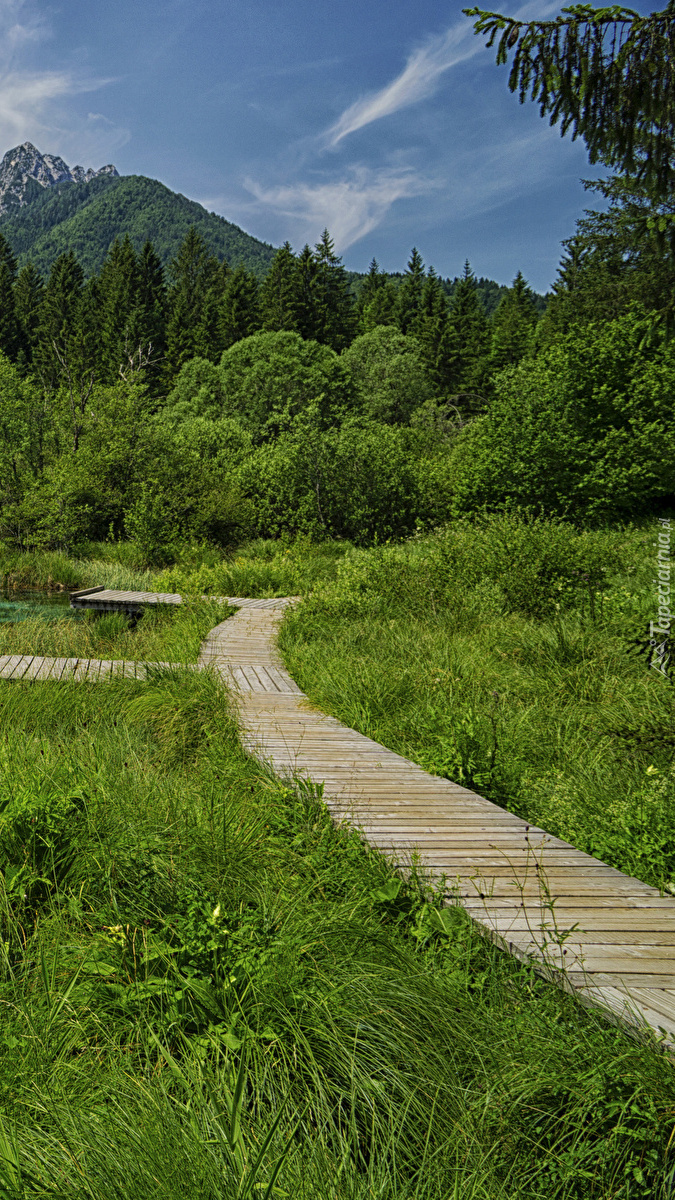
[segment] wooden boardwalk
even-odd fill
[[[27,655],[14,655],[12,656],[0,656],[0,679],[17,681],[40,680],[62,681],[73,680],[80,682],[104,682],[115,676],[124,676],[128,678],[146,679],[152,669],[178,667],[183,665],[160,662],[134,662],[128,661],[35,656]]]
[[[672,1047],[675,1042],[675,900],[583,853],[463,787],[435,776],[313,707],[283,667],[276,646],[276,631],[285,609],[295,599],[259,600],[220,598],[239,610],[208,633],[194,669],[212,667],[232,689],[239,710],[244,746],[282,775],[300,774],[324,785],[324,798],[334,819],[354,822],[374,846],[404,865],[413,851],[427,876],[437,882],[445,880],[448,902],[459,903],[492,938],[517,957],[535,961],[540,970],[584,1001],[633,1026],[655,1030]],[[179,664],[16,656],[0,656],[0,678],[15,680],[71,680],[99,682],[121,675],[143,679],[154,668]]]
[[[70,608],[87,609],[103,613],[114,612],[124,612],[137,615],[146,606],[169,605],[180,605],[183,599],[179,594],[121,591],[98,586],[71,592],[70,597]]]
[[[651,1028],[675,1043],[675,900],[638,880],[625,875],[455,783],[430,775],[413,763],[343,725],[312,706],[283,667],[276,648],[275,631],[289,600],[247,603],[234,616],[212,630],[203,647],[199,662],[212,665],[234,689],[246,747],[280,774],[300,773],[324,785],[324,797],[334,819],[353,821],[376,848],[402,862],[414,851],[428,877],[446,881],[449,901],[460,902],[476,922],[513,955],[534,960],[545,974],[580,998],[635,1026]]]
[[[107,589],[103,585],[71,592],[70,597],[70,607],[77,609],[85,609],[101,612],[124,612],[138,614],[144,607],[163,605],[175,606],[184,603],[181,594],[141,592]],[[257,608],[263,608],[276,605],[278,601],[265,599],[253,600],[246,598],[216,596],[210,597],[202,596],[201,599],[209,599],[237,607],[241,606]]]

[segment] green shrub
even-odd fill
[[[223,414],[237,418],[255,441],[265,440],[287,430],[294,420],[310,406],[315,406],[322,425],[330,425],[338,421],[352,407],[353,387],[349,374],[336,353],[328,347],[309,340],[305,341],[296,333],[282,331],[259,333],[237,342],[223,353],[220,365],[220,378],[225,398]]]
[[[323,429],[316,410],[310,410],[305,419],[296,421],[292,431],[261,447],[243,464],[238,478],[243,492],[251,502],[258,535],[265,537],[306,534],[319,538],[338,537],[364,544],[405,536],[413,530],[419,515],[420,490],[415,468],[410,459],[405,431],[367,420],[346,420],[339,428]]]
[[[423,360],[421,346],[414,337],[404,335],[391,326],[380,326],[357,338],[341,356],[341,360],[348,369],[354,383],[361,411],[371,419],[389,424],[407,423],[414,410],[433,398],[433,387]]]
[[[454,511],[459,513],[511,503],[540,506],[552,513],[568,513],[581,522],[597,522],[646,512],[675,493],[675,419],[671,402],[675,383],[675,347],[642,348],[643,332],[635,315],[629,314],[615,321],[575,330],[563,343],[494,378],[494,397],[486,414],[465,431],[454,453]]]

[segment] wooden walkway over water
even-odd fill
[[[413,851],[430,880],[445,880],[449,902],[459,902],[487,933],[516,957],[534,960],[545,974],[584,1001],[638,1027],[650,1027],[675,1045],[675,900],[599,861],[455,783],[428,774],[417,765],[351,729],[312,706],[283,667],[276,646],[276,629],[290,600],[222,599],[239,610],[211,631],[201,649],[197,668],[212,667],[232,689],[237,703],[245,746],[281,775],[300,774],[324,785],[324,799],[334,819],[352,821],[378,849],[403,864]],[[121,674],[143,679],[155,664],[10,656],[0,659],[0,679],[75,679],[96,682]]]

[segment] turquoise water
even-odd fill
[[[0,592],[0,623],[14,623],[31,618],[39,617],[44,620],[52,620],[64,618],[80,619],[83,612],[69,608],[69,592]]]

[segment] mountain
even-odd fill
[[[5,153],[0,166],[0,217],[13,213],[38,198],[44,190],[64,182],[87,183],[101,175],[119,177],[116,169],[111,163],[95,171],[91,167],[85,171],[80,165],[71,168],[58,156],[41,154],[29,141]]]
[[[137,251],[150,239],[164,265],[175,256],[189,228],[195,226],[219,261],[225,258],[233,267],[240,263],[261,277],[266,273],[276,248],[251,236],[232,223],[152,179],[142,176],[119,176],[113,165],[85,172],[82,167],[69,168],[60,157],[40,154],[29,142],[6,153],[0,166],[0,230],[12,247],[20,266],[31,260],[44,276],[61,253],[73,249],[87,276],[99,270],[115,238],[128,234]]]

